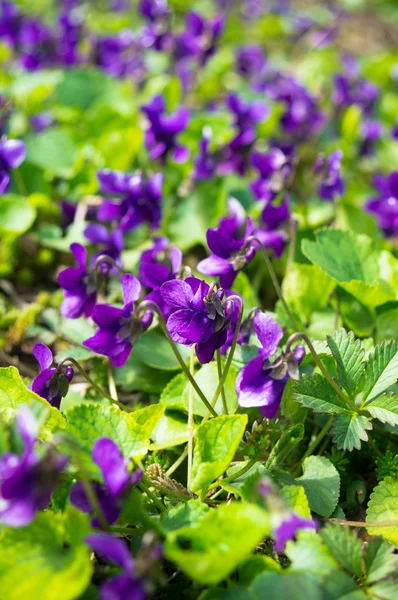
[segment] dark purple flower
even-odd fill
[[[238,72],[243,75],[259,77],[266,64],[266,60],[262,46],[250,45],[246,46],[241,46],[238,50],[236,56],[236,63]]]
[[[393,127],[391,131],[391,135],[392,139],[397,140],[398,140],[398,119],[397,119],[394,126]]]
[[[170,10],[168,6],[167,0],[140,0],[139,7],[139,11],[142,16],[146,19],[151,22],[155,22],[161,19],[168,17],[170,14]]]
[[[97,260],[100,256],[104,255],[110,258],[119,266],[121,266],[121,253],[124,248],[123,232],[117,228],[110,231],[103,225],[99,224],[90,224],[85,229],[84,234],[87,240],[96,245],[100,245],[101,249],[92,256],[92,264],[97,266],[103,276],[105,276],[110,273],[115,274],[116,270],[106,259],[97,262]]]
[[[26,406],[22,406],[16,416],[16,429],[23,446],[23,451],[19,454],[5,453],[0,456],[0,519],[9,527],[24,527],[32,521],[38,511],[47,507],[50,500],[51,494],[58,484],[60,478],[60,474],[66,466],[68,459],[56,452],[54,448],[48,449],[45,454],[36,452],[35,447],[39,430],[38,424],[30,409]]]
[[[59,409],[60,404],[62,397],[66,396],[69,386],[74,374],[73,368],[69,365],[61,369],[55,368],[51,368],[53,361],[53,355],[50,349],[45,345],[41,343],[37,343],[33,348],[33,354],[40,366],[40,374],[33,380],[31,388],[33,392],[44,398],[53,406]]]
[[[39,132],[43,131],[51,126],[54,122],[54,118],[51,112],[47,111],[46,112],[42,112],[31,116],[30,122],[35,131]]]
[[[375,182],[380,192],[378,196],[368,201],[365,205],[365,209],[376,217],[380,228],[382,229],[387,237],[393,237],[398,235],[398,171],[395,171],[386,177],[379,176]]]
[[[97,213],[99,220],[107,222],[115,221],[119,223],[119,228],[123,231],[131,231],[143,223],[147,223],[153,228],[158,227],[161,219],[161,205],[163,178],[163,173],[156,173],[146,178],[139,172],[135,174],[125,174],[119,171],[106,169],[98,171],[97,175],[102,193],[106,195],[116,196],[118,198],[105,198]]]
[[[150,103],[141,107],[149,122],[149,126],[146,130],[145,135],[145,141],[151,160],[160,159],[164,162],[170,153],[176,163],[185,163],[189,156],[189,150],[184,146],[178,144],[177,139],[178,134],[185,130],[187,126],[190,114],[188,108],[181,108],[171,114],[166,114],[166,109],[164,97],[160,95],[156,95]]]
[[[132,487],[138,484],[142,477],[142,471],[139,469],[132,473],[127,470],[128,462],[121,452],[117,444],[108,438],[102,437],[95,442],[92,453],[93,461],[97,464],[101,471],[104,484],[94,483],[93,488],[98,500],[99,504],[108,524],[112,524],[116,522],[119,516],[126,495]],[[73,486],[70,493],[70,499],[73,505],[84,513],[93,514],[95,511],[86,493],[82,482],[78,481]],[[101,527],[97,517],[93,517],[92,523],[94,527]]]
[[[87,258],[87,250],[81,244],[73,243],[70,247],[71,251],[74,256],[78,266],[68,268],[60,272],[58,276],[58,283],[64,290],[64,299],[61,305],[61,315],[65,317],[74,319],[83,316],[91,316],[93,312],[97,296],[94,273],[89,273],[86,266]]]
[[[239,373],[236,383],[236,389],[240,406],[247,408],[258,407],[263,415],[268,418],[273,418],[278,411],[284,389],[289,377],[298,379],[298,366],[304,356],[304,347],[298,347],[288,354],[282,354],[272,363],[268,360],[276,351],[283,336],[283,332],[280,326],[270,316],[263,313],[257,313],[253,320],[254,329],[262,345],[258,352],[258,356],[252,359]]]
[[[233,309],[229,307],[225,300],[222,288],[217,289],[215,285],[211,287],[203,281],[193,277],[189,277],[185,280],[175,280],[164,283],[159,290],[164,302],[168,307],[170,314],[167,320],[167,325],[170,335],[175,342],[190,346],[195,344],[195,350],[199,361],[203,364],[210,362],[214,355],[215,350],[221,347],[226,342],[227,329]]]
[[[159,289],[162,284],[172,279],[175,279],[182,265],[182,253],[180,249],[174,246],[170,246],[169,240],[164,237],[158,237],[154,239],[154,244],[152,248],[144,251],[141,255],[139,270],[139,276],[141,283],[150,289],[155,290]]]
[[[185,31],[175,38],[175,43],[174,56],[176,61],[180,61],[187,58],[195,58],[203,66],[214,53],[216,48],[217,43],[222,33],[224,24],[224,20],[222,16],[218,17],[211,21],[203,18],[203,16],[196,12],[189,12],[186,17]]]
[[[119,78],[124,78],[130,76],[138,83],[142,81],[146,73],[146,68],[143,61],[142,50],[142,42],[131,30],[122,30],[116,34],[107,36],[96,36],[93,41],[93,62],[111,76]]]
[[[0,141],[0,194],[4,194],[8,192],[11,184],[10,170],[18,167],[24,160],[26,156],[26,148],[24,143],[19,140],[10,140],[3,136]]]
[[[261,215],[261,220],[258,228],[255,229],[254,234],[266,249],[270,249],[276,257],[280,257],[283,253],[287,239],[287,235],[283,228],[290,218],[289,203],[289,198],[286,194],[281,202],[271,201],[265,202]]]
[[[14,48],[18,47],[19,36],[23,21],[23,16],[19,11],[17,7],[14,3],[4,0],[0,2],[0,38],[5,39],[8,44]]]
[[[251,190],[258,200],[271,200],[275,198],[277,194],[281,192],[284,186],[291,169],[287,156],[278,148],[274,148],[268,153],[253,152],[251,156],[251,164],[259,173],[259,178],[250,184]]]
[[[293,513],[281,522],[274,530],[273,535],[275,542],[274,548],[276,553],[281,553],[284,551],[287,541],[295,539],[296,536],[300,530],[316,530],[317,526],[315,521],[311,519],[307,519],[302,517],[297,514]]]
[[[318,188],[319,196],[323,199],[333,201],[335,197],[344,193],[344,182],[341,176],[341,164],[343,156],[343,152],[340,150],[335,150],[326,160],[324,156],[319,156],[315,165],[315,172],[321,174],[322,180]]]
[[[216,169],[216,159],[211,153],[209,148],[212,135],[211,127],[207,126],[203,128],[202,137],[199,148],[199,153],[195,159],[195,165],[194,178],[197,180],[207,180],[212,179]]]
[[[357,61],[351,55],[343,55],[343,62],[345,69],[344,73],[337,74],[334,79],[334,95],[333,99],[335,106],[339,109],[355,104],[361,107],[365,115],[369,118],[379,97],[379,91],[377,86],[368,80],[361,78]]]
[[[92,319],[99,326],[94,336],[84,341],[83,345],[98,353],[109,357],[112,366],[119,367],[125,364],[131,352],[133,345],[152,322],[152,314],[148,312],[141,318],[134,313],[134,302],[139,298],[141,290],[140,282],[133,275],[125,274],[121,279],[124,301],[123,309],[104,304],[98,304],[93,311]]]
[[[94,552],[113,563],[119,565],[122,569],[121,573],[112,577],[104,583],[101,584],[100,591],[101,600],[145,600],[146,596],[144,585],[136,573],[135,566],[135,562],[132,558],[129,550],[124,540],[107,533],[98,533],[87,536],[85,540]]]
[[[383,131],[383,126],[379,121],[375,120],[367,119],[361,125],[360,134],[361,142],[359,151],[361,156],[370,156],[374,154],[377,142],[381,139]]]
[[[237,275],[254,257],[256,250],[253,244],[246,246],[246,240],[252,233],[252,220],[247,218],[244,210],[240,203],[234,198],[230,198],[228,202],[229,216],[222,219],[217,228],[210,228],[207,232],[207,242],[209,247],[212,252],[211,256],[199,262],[197,267],[198,271],[206,275],[215,276],[219,277],[221,287],[225,289],[230,289]]]

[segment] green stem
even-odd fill
[[[145,476],[139,484],[140,489],[150,498],[155,505],[160,511],[161,512],[165,512],[166,508],[162,502],[156,497],[156,495],[151,492],[148,486],[148,485],[152,485],[146,480]]]
[[[208,490],[210,490],[220,486],[223,483],[227,483],[232,481],[240,477],[250,470],[258,460],[257,456],[249,460],[244,467],[243,467],[238,471],[232,475],[229,476],[217,481],[212,484],[208,486]]]
[[[250,236],[246,241],[245,245],[249,245],[251,241],[258,244],[263,254],[266,265],[268,270],[275,290],[278,297],[281,302],[294,330],[298,331],[300,328],[296,320],[290,310],[284,298],[283,293],[274,269],[271,262],[266,249],[258,238],[254,236]]]
[[[137,309],[137,315],[138,317],[147,310],[154,312],[158,315],[160,325],[165,335],[171,346],[172,350],[185,374],[198,395],[206,407],[208,411],[210,411],[213,416],[218,416],[216,412],[207,399],[187,367],[176,345],[172,339],[167,328],[167,326],[161,311],[157,304],[151,301],[146,301],[144,300]]]
[[[142,529],[135,529],[126,527],[118,526],[111,526],[109,529],[111,532],[118,533],[132,537],[140,537],[144,534],[143,533]]]
[[[354,527],[360,527],[364,528],[371,527],[398,527],[398,520],[394,520],[382,522],[371,522],[349,521],[341,520],[336,518],[332,518],[327,520],[331,521],[330,522],[339,524],[343,526]]]
[[[306,334],[302,332],[299,332],[292,335],[288,340],[286,346],[286,354],[290,351],[291,346],[294,341],[301,339],[305,342],[309,349],[313,357],[316,364],[330,384],[343,400],[350,406],[352,410],[356,411],[356,408],[349,397],[345,395],[341,389],[336,383],[327,370],[324,366],[315,349],[311,342]]]
[[[169,476],[175,472],[175,471],[182,463],[186,458],[188,454],[188,446],[186,446],[186,447],[182,453],[177,459],[169,468],[166,473],[167,476]]]
[[[86,495],[96,515],[101,526],[105,530],[109,530],[109,525],[104,514],[100,505],[94,489],[86,475],[84,471],[80,469],[80,475],[83,487]]]
[[[328,420],[323,427],[319,432],[315,439],[310,445],[298,464],[295,471],[295,475],[297,475],[300,468],[302,464],[306,458],[313,454],[314,451],[318,446],[324,438],[328,432],[335,418],[333,414]]]
[[[222,369],[221,356],[220,349],[217,349],[216,351],[217,365],[219,381],[221,380],[222,376]],[[225,415],[228,415],[228,408],[226,399],[224,386],[222,386],[221,390],[221,394],[224,412]]]
[[[194,390],[192,386],[193,385],[189,385],[188,396],[188,456],[187,479],[187,487],[189,491],[191,489],[192,475],[193,453],[193,434],[194,430],[193,407],[193,394]],[[194,374],[194,348],[192,345],[191,349],[190,360],[190,372],[193,378]]]
[[[121,403],[116,399],[111,396],[106,392],[102,388],[96,384],[76,360],[71,357],[66,357],[59,363],[57,369],[60,370],[65,363],[69,362],[73,364],[79,372],[87,381],[98,393],[106,398],[111,402],[116,405],[122,410],[129,412],[133,411],[131,408]]]

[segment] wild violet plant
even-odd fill
[[[212,600],[279,598],[395,600],[398,595],[397,555],[398,517],[398,267],[397,74],[391,6],[367,6],[377,46],[371,57],[348,42],[345,24],[365,37],[360,13],[327,2],[313,12],[290,0],[180,3],[152,0],[87,3],[71,0],[49,7],[45,20],[23,3],[0,2],[0,36],[3,75],[0,108],[0,598],[100,599],[193,598]]]

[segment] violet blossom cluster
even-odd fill
[[[394,171],[387,176],[383,176],[379,175],[374,178],[374,184],[378,191],[378,195],[367,202],[365,205],[366,210],[376,219],[380,228],[387,237],[396,237],[398,234],[398,171]]]

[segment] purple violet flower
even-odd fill
[[[307,519],[302,517],[297,514],[293,513],[285,519],[274,529],[273,533],[274,541],[275,539],[274,549],[276,553],[281,553],[284,551],[287,541],[295,539],[295,538],[300,530],[317,530],[317,524],[311,519]]]
[[[37,343],[33,348],[33,354],[40,366],[40,372],[33,381],[31,387],[32,391],[49,402],[53,406],[59,409],[61,400],[67,394],[69,386],[74,374],[73,368],[69,365],[64,369],[60,370],[51,366],[53,362],[53,355],[50,349],[45,345],[41,343]]]
[[[320,197],[325,200],[333,201],[335,197],[344,193],[344,182],[341,176],[341,164],[343,156],[343,152],[340,150],[335,150],[326,160],[324,156],[318,156],[315,165],[315,172],[321,174],[322,180],[319,186],[318,191]]]
[[[159,289],[162,284],[170,280],[175,279],[182,265],[182,253],[180,249],[174,246],[170,246],[169,240],[164,237],[156,237],[152,248],[144,251],[141,255],[139,270],[139,276],[141,283],[150,289],[155,290]]]
[[[241,46],[236,53],[236,63],[238,72],[244,76],[253,76],[257,79],[261,74],[266,64],[266,60],[262,46],[250,45],[245,46]]]
[[[60,474],[66,466],[68,459],[59,453],[53,448],[48,449],[44,455],[35,451],[35,447],[39,430],[38,424],[28,406],[21,406],[16,416],[16,428],[23,445],[23,450],[21,454],[5,453],[0,456],[0,519],[6,525],[12,527],[23,527],[29,524],[34,518],[37,512],[47,507],[50,501],[51,494],[58,484],[60,478]]]
[[[26,148],[24,143],[19,140],[10,140],[3,136],[0,141],[0,195],[7,193],[11,185],[11,178],[10,173],[11,169],[17,169],[24,160],[26,156]]]
[[[386,177],[379,176],[375,179],[375,183],[380,192],[378,196],[368,201],[365,205],[365,209],[370,213],[376,217],[379,226],[387,237],[394,237],[398,235],[398,171],[394,171]]]
[[[291,170],[287,157],[279,148],[274,148],[268,153],[253,152],[251,156],[251,164],[259,173],[259,178],[250,184],[251,190],[258,200],[271,200],[275,198],[277,194],[281,192],[285,184],[287,178]]]
[[[92,262],[93,268],[96,263],[99,256],[105,255],[112,259],[118,266],[122,266],[121,257],[121,253],[124,248],[123,232],[119,229],[114,229],[109,232],[105,225],[97,224],[89,224],[83,233],[87,240],[94,244],[103,246],[102,248],[92,256]],[[102,275],[105,276],[112,272],[112,274],[116,274],[116,269],[107,260],[99,261],[98,265],[97,265]]]
[[[258,352],[258,356],[252,359],[239,373],[236,383],[236,389],[240,406],[247,408],[258,407],[265,418],[273,418],[278,411],[286,383],[290,377],[298,380],[298,367],[305,354],[304,348],[299,346],[287,355],[283,353],[272,363],[268,360],[276,351],[283,336],[283,332],[280,326],[270,316],[263,313],[257,313],[253,320],[253,326],[256,334],[262,345]]]
[[[123,308],[119,308],[105,304],[97,304],[93,312],[92,319],[99,326],[94,336],[84,341],[83,345],[97,353],[109,357],[112,366],[117,368],[125,364],[135,343],[143,332],[149,327],[152,321],[152,314],[147,311],[141,319],[134,312],[134,302],[138,300],[141,290],[141,283],[132,275],[126,274],[121,277],[121,282],[123,290],[124,304]]]
[[[146,596],[144,584],[137,575],[135,567],[135,562],[132,558],[127,545],[124,540],[107,533],[98,533],[89,535],[85,539],[86,543],[90,546],[93,551],[109,561],[118,564],[122,569],[122,573],[113,576],[104,583],[101,584],[100,591],[101,600],[145,600]]]
[[[283,253],[288,234],[281,228],[286,224],[290,217],[289,204],[289,198],[287,193],[279,204],[270,200],[265,203],[261,215],[261,219],[260,226],[254,230],[254,234],[266,249],[271,249],[276,257],[280,257]]]
[[[68,268],[60,272],[58,276],[58,283],[64,290],[64,299],[61,305],[60,311],[62,316],[73,319],[81,317],[83,314],[88,317],[92,315],[96,302],[97,296],[97,292],[93,273],[89,273],[86,266],[87,258],[87,251],[85,247],[77,243],[73,243],[70,247],[71,251],[74,256],[78,266]]]
[[[31,116],[30,123],[35,131],[39,132],[43,131],[48,128],[53,124],[54,120],[52,113],[48,111],[45,111]]]
[[[217,43],[222,33],[224,24],[224,18],[220,16],[211,21],[204,19],[199,13],[191,11],[186,15],[185,31],[176,37],[175,42],[174,56],[176,61],[180,61],[187,58],[194,58],[199,60],[200,65],[205,65],[208,59],[214,54]]]
[[[163,164],[170,153],[176,163],[183,163],[187,161],[189,156],[189,152],[187,148],[177,143],[177,138],[178,134],[185,130],[187,126],[190,114],[188,108],[181,108],[171,114],[166,114],[166,107],[164,97],[160,95],[156,95],[150,103],[141,107],[149,122],[149,126],[146,131],[145,136],[145,140],[146,146],[149,151],[150,160],[161,159]]]
[[[377,142],[381,139],[383,131],[383,126],[379,121],[375,120],[367,119],[361,125],[360,133],[361,141],[360,150],[359,152],[361,156],[373,156]]]
[[[212,179],[216,169],[216,162],[215,158],[210,151],[210,143],[212,135],[211,127],[205,126],[203,129],[202,137],[199,148],[199,153],[195,159],[195,165],[194,178],[197,180],[207,180]]]
[[[225,289],[230,289],[237,275],[254,257],[256,250],[253,244],[245,246],[246,240],[252,233],[252,220],[247,218],[244,210],[240,203],[234,198],[230,198],[228,201],[229,216],[222,219],[217,228],[210,228],[207,232],[207,242],[212,254],[207,258],[199,262],[197,266],[198,271],[206,275],[215,276],[219,277],[221,287]]]
[[[92,453],[93,461],[97,464],[101,471],[104,484],[95,483],[93,487],[98,499],[99,504],[106,519],[109,525],[116,522],[121,511],[126,494],[135,486],[139,483],[143,474],[139,468],[135,472],[131,473],[127,470],[128,462],[121,452],[117,444],[111,439],[102,437],[95,442]],[[78,481],[73,486],[70,493],[70,499],[72,504],[81,511],[88,514],[93,514],[94,510],[87,496],[82,482]],[[92,520],[93,527],[102,527],[96,516]]]
[[[334,79],[334,96],[333,101],[335,106],[340,109],[356,104],[361,107],[365,115],[369,117],[372,113],[379,96],[379,91],[377,86],[368,80],[360,78],[358,69],[354,63],[350,61],[349,65],[346,61],[346,73],[337,74]]]
[[[224,297],[223,289],[212,286],[194,277],[189,277],[185,280],[175,280],[164,283],[159,290],[164,302],[170,308],[170,314],[167,320],[167,326],[171,337],[175,342],[190,346],[195,343],[195,350],[199,361],[203,364],[210,362],[214,355],[215,350],[223,346],[227,336],[227,327],[234,309],[229,307]]]
[[[98,210],[98,220],[107,222],[118,221],[121,231],[131,231],[143,223],[147,223],[153,228],[158,228],[161,217],[161,205],[163,178],[163,173],[156,173],[146,179],[139,171],[135,174],[125,174],[119,171],[106,169],[97,172],[102,194],[114,196],[119,198],[105,198]]]

